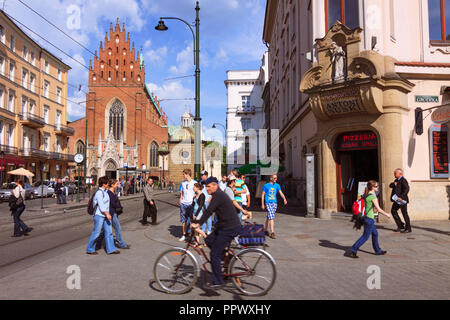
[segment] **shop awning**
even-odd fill
[[[0,156],[0,166],[1,170],[5,170],[5,167],[10,166],[25,166],[26,164],[25,160],[21,158],[12,156],[4,156],[2,159]]]
[[[268,168],[272,165],[270,163],[268,164],[263,164],[258,160],[256,164],[255,163],[251,164],[247,164],[242,166],[238,168],[237,169],[240,174],[257,174],[259,173],[257,168]],[[278,171],[278,172],[282,172],[286,169],[282,166],[279,166]]]

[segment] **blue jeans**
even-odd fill
[[[113,215],[112,223],[112,227],[113,227],[115,231],[116,239],[119,245],[119,248],[123,248],[127,246],[127,244],[123,241],[121,233],[121,226],[119,221],[118,216],[115,212]]]
[[[114,241],[112,233],[112,222],[105,217],[100,216],[95,214],[94,219],[94,229],[90,237],[87,247],[87,253],[91,253],[95,251],[96,241],[100,234],[103,226],[105,238],[106,248],[107,255],[117,250],[114,244]]]
[[[240,226],[235,229],[231,229],[225,230],[216,228],[205,240],[205,242],[210,249],[210,257],[213,275],[213,284],[224,284],[221,262],[225,255],[225,250],[232,240],[232,239],[238,235],[240,231]]]
[[[25,208],[25,205],[22,206],[17,208],[13,215],[14,221],[14,236],[20,236],[21,234],[21,228],[23,233],[24,232],[29,229],[28,228],[24,222],[20,219],[20,215],[24,212]]]
[[[355,243],[350,250],[356,254],[359,249],[369,238],[372,234],[372,243],[374,251],[378,254],[382,251],[379,246],[378,239],[378,232],[376,228],[374,219],[368,218],[369,217],[364,217],[364,230],[363,234]]]
[[[66,201],[65,194],[61,193],[62,194],[57,194],[57,204],[64,204],[68,203]]]
[[[212,229],[212,216],[210,216],[207,220],[201,227],[201,229],[205,232],[210,233]]]

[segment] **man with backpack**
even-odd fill
[[[112,217],[109,212],[110,208],[110,198],[107,192],[108,190],[108,185],[109,179],[105,176],[99,179],[99,188],[90,200],[88,204],[88,213],[93,215],[94,221],[94,228],[88,243],[86,253],[90,255],[95,255],[99,254],[95,251],[96,241],[100,234],[103,226],[105,236],[106,250],[107,254],[119,254],[120,252],[115,246],[112,231]]]

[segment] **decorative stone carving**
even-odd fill
[[[119,153],[116,146],[115,138],[113,132],[113,130],[111,129],[106,141],[106,144],[105,149],[102,155],[101,160],[102,165],[100,166],[103,168],[106,166],[104,165],[106,161],[112,159],[116,164],[120,163],[119,159],[120,161]]]
[[[362,57],[355,57],[352,62],[348,69],[349,69],[349,73],[351,74],[350,78],[356,78],[360,79],[365,78],[372,78],[377,77],[377,70],[375,66],[371,61],[366,58]]]
[[[304,92],[317,86],[320,84],[320,80],[322,76],[323,67],[321,66],[316,66],[312,68],[311,68],[304,76],[301,82],[300,87],[300,91]]]

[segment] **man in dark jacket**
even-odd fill
[[[57,198],[57,204],[66,204],[65,192],[65,188],[63,184],[61,179],[58,179],[58,181],[55,187],[55,191]]]
[[[394,171],[395,181],[389,185],[391,189],[392,187],[391,200],[393,203],[391,211],[393,217],[397,225],[395,232],[410,233],[411,229],[410,221],[407,210],[407,205],[409,202],[408,194],[409,190],[409,185],[407,181],[403,176],[403,172],[401,169],[397,169]],[[401,210],[405,223],[402,222],[398,214],[399,209]],[[392,200],[395,195],[397,197],[396,201]],[[399,202],[404,202],[404,204],[399,204]]]

